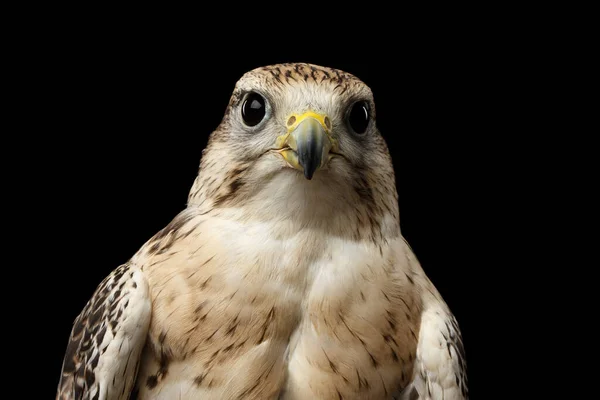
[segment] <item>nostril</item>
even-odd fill
[[[287,125],[289,126],[293,125],[296,121],[296,117],[295,116],[291,116],[288,120]]]
[[[325,126],[330,130],[331,128],[331,124],[330,119],[326,116],[324,119]]]

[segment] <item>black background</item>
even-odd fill
[[[401,229],[427,273],[454,312],[463,331],[473,398],[501,384],[500,378],[489,373],[493,360],[499,358],[497,316],[489,313],[492,287],[503,279],[495,247],[498,233],[507,223],[509,200],[500,186],[511,163],[514,127],[508,115],[522,112],[517,108],[507,106],[506,99],[522,71],[519,50],[506,57],[506,43],[494,33],[476,34],[467,29],[429,26],[405,35],[372,34],[359,43],[350,38],[328,43],[294,39],[284,46],[262,41],[258,45],[243,32],[217,42],[208,34],[186,36],[180,31],[150,35],[143,31],[111,32],[101,29],[79,36],[68,30],[47,40],[39,38],[45,51],[36,54],[32,77],[39,85],[35,99],[41,126],[40,154],[29,177],[38,183],[27,191],[39,206],[45,217],[39,234],[45,238],[46,263],[39,276],[53,281],[51,293],[45,298],[52,320],[48,374],[57,385],[62,358],[73,321],[102,279],[113,269],[128,260],[142,244],[183,209],[209,134],[219,124],[235,82],[243,73],[255,67],[282,62],[307,62],[338,68],[358,76],[373,89],[377,110],[377,123],[388,144],[393,157],[399,195]]]

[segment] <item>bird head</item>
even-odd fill
[[[211,208],[223,208],[243,206],[248,210],[265,210],[281,218],[286,216],[322,219],[334,213],[340,215],[351,210],[369,220],[384,218],[384,214],[397,221],[397,198],[393,167],[385,141],[377,129],[375,117],[375,103],[371,89],[357,77],[339,70],[301,63],[268,66],[255,69],[243,75],[235,87],[221,124],[211,135],[207,146],[203,153],[199,175],[190,193],[189,203]]]

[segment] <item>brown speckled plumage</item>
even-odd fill
[[[375,124],[375,105],[370,89],[356,77],[338,70],[306,64],[283,64],[256,69],[244,75],[237,83],[223,118],[202,154],[200,170],[190,192],[187,207],[149,241],[128,262],[103,282],[76,321],[68,347],[57,399],[128,398],[129,394],[140,399],[438,399],[466,399],[467,395],[464,352],[457,323],[400,233],[394,171],[387,147]],[[309,181],[273,150],[277,138],[285,134],[289,116],[310,112],[325,116],[337,149]],[[264,119],[254,128],[244,123],[240,110],[248,93],[260,93],[267,107]],[[371,119],[365,134],[353,133],[347,124],[348,109],[357,101],[368,103]],[[103,331],[111,330],[109,341]]]

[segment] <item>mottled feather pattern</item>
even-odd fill
[[[127,263],[116,269],[100,284],[90,300],[75,321],[66,351],[56,399],[63,400],[82,399],[128,399],[139,365],[139,355],[144,344],[138,340],[145,338],[149,317],[150,306],[147,299],[147,287],[137,270]],[[124,360],[121,365],[113,364],[106,369],[106,363],[114,363],[119,357]]]
[[[125,399],[131,395],[140,400],[179,399],[342,399],[463,400],[468,398],[465,355],[458,323],[400,233],[398,202],[393,164],[386,144],[375,124],[375,103],[370,89],[355,76],[339,70],[302,63],[261,67],[247,73],[236,84],[221,124],[215,129],[202,153],[199,172],[190,191],[187,207],[145,244],[127,264],[117,269],[102,283],[75,323],[65,358],[57,399]],[[328,116],[332,135],[339,148],[309,181],[272,149],[276,139],[285,133],[288,117],[309,111]],[[244,125],[240,109],[248,93],[259,93],[271,107],[266,119],[254,128]],[[357,100],[370,104],[372,122],[364,135],[350,133],[346,119],[347,111]]]
[[[469,396],[465,352],[459,327],[455,317],[444,307],[439,308],[435,305],[422,315],[422,326],[419,338],[419,345],[415,362],[414,376],[411,383],[397,398],[401,400],[434,400],[438,399],[457,400],[468,400]]]

